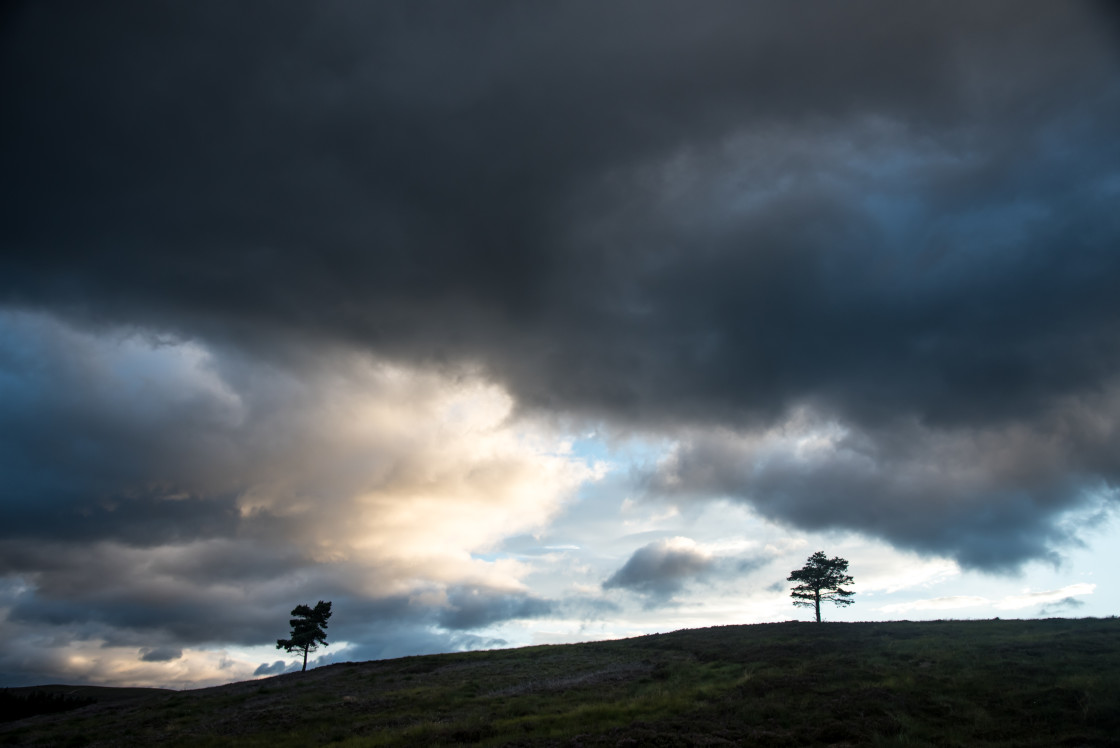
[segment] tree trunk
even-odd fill
[[[305,672],[306,670],[307,659],[308,651],[308,647],[304,647],[303,666],[301,672]],[[818,606],[818,622],[819,620],[819,604]]]
[[[820,606],[820,593],[818,589],[815,598],[815,604],[816,622],[819,623],[821,622]]]

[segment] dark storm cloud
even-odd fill
[[[6,114],[0,120],[0,302],[103,331],[129,326],[268,357],[298,370],[291,349],[354,345],[422,364],[475,364],[509,387],[523,408],[572,413],[666,433],[718,428],[690,439],[647,482],[657,495],[743,498],[770,516],[810,528],[847,527],[990,569],[1012,565],[1074,540],[1058,518],[1120,481],[1113,393],[1120,368],[1120,213],[1120,80],[1112,33],[1090,5],[1010,2],[786,4],[620,2],[555,4],[143,3],[104,6],[27,3],[5,17],[0,62]],[[247,467],[261,464],[248,435],[282,431],[265,418],[247,427],[230,416],[282,408],[288,388],[271,389],[250,409],[194,382],[187,398],[102,399],[96,354],[74,355],[78,339],[38,321],[0,330],[0,448],[7,537],[155,546],[231,537],[247,528],[234,506]],[[767,455],[750,441],[802,406],[849,428],[841,447],[806,460]],[[477,609],[454,595],[445,623],[455,629],[533,612],[534,601],[498,598]],[[14,610],[25,620],[68,618],[46,586]],[[261,369],[232,362],[222,374],[240,397],[253,397]],[[187,609],[176,635],[197,640],[205,622]],[[226,623],[220,630],[242,642],[250,625]],[[133,625],[105,606],[105,621]]]
[[[1120,359],[1117,343],[1115,176],[1120,150],[1111,136],[1120,108],[1110,41],[1087,7],[1076,4],[853,4],[810,9],[715,2],[699,8],[666,3],[571,4],[529,9],[511,2],[459,9],[431,5],[285,4],[250,6],[139,4],[116,13],[35,4],[19,15],[2,59],[9,112],[4,121],[5,263],[0,295],[10,303],[49,307],[83,316],[262,341],[295,332],[357,341],[400,356],[479,360],[527,403],[645,420],[767,417],[806,397],[817,397],[860,419],[903,410],[944,422],[1007,417],[1110,377]]]
[[[1099,512],[1115,499],[1115,487],[1120,480],[1114,455],[1120,447],[1120,393],[1114,392],[1084,400],[1064,403],[1030,421],[987,429],[932,429],[907,419],[868,432],[845,428],[833,421],[803,416],[789,420],[767,436],[712,430],[682,440],[668,458],[640,478],[650,495],[669,498],[728,497],[747,501],[765,516],[803,528],[820,530],[841,528],[878,535],[899,547],[952,556],[967,567],[1008,570],[1029,559],[1057,559],[1054,549],[1079,545],[1080,526],[1096,523],[1083,517],[1064,522],[1070,512]]]
[[[523,593],[475,587],[456,587],[447,591],[448,605],[439,614],[438,621],[440,626],[453,630],[476,629],[511,619],[534,618],[546,615],[553,610],[553,604],[549,601]]]
[[[765,566],[769,559],[762,556],[750,556],[744,557],[713,555],[706,553],[684,538],[663,538],[638,548],[623,565],[602,583],[603,590],[623,589],[644,597],[645,607],[651,608],[671,601],[674,595],[695,582],[714,582],[718,580],[739,580],[752,572]]]
[[[0,472],[5,475],[4,522],[0,524],[0,537],[87,541],[116,540],[134,545],[151,546],[233,535],[239,524],[236,498],[242,487],[235,475],[246,467],[246,449],[229,449],[238,430],[235,404],[198,378],[199,369],[183,365],[182,356],[143,338],[123,338],[118,345],[98,346],[95,341],[39,315],[9,314],[0,319]]]
[[[679,590],[687,583],[701,576],[712,568],[712,559],[693,547],[675,545],[668,541],[658,541],[637,549],[623,566],[603,583],[604,589],[626,589],[658,598],[667,598]]]
[[[272,663],[262,663],[253,673],[254,676],[267,675],[274,675],[279,674],[290,668],[294,668],[294,666],[281,660],[277,660]]]
[[[182,648],[166,647],[144,648],[140,649],[140,660],[146,662],[164,662],[176,660],[182,658]]]
[[[191,578],[190,568],[193,558],[217,549],[205,545],[161,551],[154,556],[141,549],[115,545],[59,544],[22,542],[0,543],[0,569],[24,581],[25,587],[10,600],[6,618],[9,622],[48,627],[82,627],[86,633],[77,638],[101,637],[114,644],[148,644],[155,635],[189,646],[223,641],[244,644],[259,644],[267,631],[283,626],[292,591],[276,579],[301,572],[299,563],[275,563],[285,555],[270,548],[252,547],[243,551],[256,554],[261,568],[272,560],[272,572],[267,579],[240,576],[235,572]],[[323,579],[322,570],[303,569],[303,577],[314,579],[322,589],[330,589],[330,579]],[[189,567],[181,570],[178,555]]]
[[[1061,613],[1066,613],[1085,606],[1085,602],[1075,597],[1067,597],[1047,605],[1043,606],[1038,613],[1039,616],[1051,616]]]

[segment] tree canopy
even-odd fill
[[[848,561],[840,557],[828,558],[823,551],[819,551],[810,556],[805,566],[792,572],[786,581],[799,582],[791,591],[794,606],[814,607],[817,623],[821,622],[820,606],[822,601],[830,601],[839,606],[847,606],[854,602],[851,598],[855,593],[841,586],[853,583],[853,577],[847,574]]]
[[[291,652],[303,652],[303,666],[301,672],[306,670],[308,653],[316,650],[319,645],[328,646],[325,630],[328,626],[327,622],[331,615],[331,601],[319,601],[314,608],[304,604],[297,605],[290,613],[291,639],[278,639],[276,647]]]

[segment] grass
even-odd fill
[[[791,623],[697,629],[617,641],[428,656],[345,664],[197,691],[161,693],[0,725],[0,745],[164,745],[268,747],[332,745],[360,748],[379,746],[574,746],[677,745],[846,746],[1120,746],[1120,621],[1114,619],[1051,620],[1039,621],[844,623]]]

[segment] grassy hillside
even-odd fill
[[[607,642],[440,655],[334,665],[310,671],[195,691],[157,693],[0,726],[0,745],[227,745],[280,747],[326,744],[345,746],[415,745],[664,746],[693,745],[1120,746],[1120,619],[1054,620],[1039,621],[844,623],[791,623],[709,628]]]

